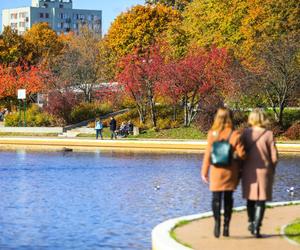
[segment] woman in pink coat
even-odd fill
[[[255,109],[249,114],[248,122],[251,127],[245,130],[242,137],[247,153],[247,157],[243,165],[242,178],[242,184],[243,198],[247,200],[247,208],[249,224],[249,231],[258,238],[261,238],[260,229],[264,215],[265,207],[265,202],[272,200],[272,194],[273,180],[278,157],[278,155],[272,131],[266,129],[267,118],[265,113],[259,109]]]

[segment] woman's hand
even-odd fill
[[[201,174],[202,181],[207,184],[209,183],[209,181],[208,176],[202,175]]]

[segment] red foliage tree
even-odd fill
[[[231,77],[229,72],[230,58],[225,49],[212,48],[212,49],[208,51],[201,49],[192,50],[187,56],[177,61],[171,61],[165,65],[164,69],[161,72],[161,82],[160,87],[162,92],[169,95],[174,101],[181,100],[183,104],[184,112],[184,125],[189,126],[199,111],[199,106],[201,103],[201,95],[207,94],[211,91],[218,92],[226,90],[231,82]]]
[[[141,123],[145,122],[147,107],[149,107],[151,116],[152,124],[155,128],[156,124],[156,117],[155,102],[157,91],[156,92],[157,86],[160,81],[160,72],[163,67],[164,63],[163,57],[161,55],[159,46],[151,46],[150,48],[142,52],[137,50],[133,53],[126,56],[120,61],[121,72],[117,75],[117,79],[119,83],[123,89],[133,100],[139,113]]]

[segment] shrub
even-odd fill
[[[40,127],[57,126],[61,126],[61,120],[56,118],[54,116],[42,111],[37,105],[32,105],[26,112],[26,125],[29,127]],[[19,126],[19,114],[20,113],[16,112],[10,114],[6,116],[5,121],[5,126],[10,126],[15,127]],[[21,125],[23,125],[24,114],[22,112],[22,121]]]
[[[112,112],[112,106],[106,103],[102,104],[98,102],[95,102],[91,103],[81,103],[72,110],[71,115],[71,121],[72,123],[76,123],[87,120],[95,118]]]
[[[162,129],[170,129],[171,127],[171,121],[168,119],[163,119],[159,118],[157,121],[157,128]]]
[[[67,92],[53,91],[48,94],[48,103],[45,107],[44,110],[50,114],[51,114],[65,121],[63,122],[68,124],[71,120],[71,112],[73,108],[78,102],[76,98],[76,95],[72,92]]]
[[[293,124],[288,129],[284,134],[287,138],[292,140],[296,140],[300,139],[300,120],[298,121],[297,121]]]

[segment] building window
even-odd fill
[[[19,22],[19,27],[24,28],[25,28],[25,22]]]
[[[59,8],[63,8],[64,7],[62,3],[61,5],[60,3]]]
[[[39,13],[40,18],[44,18],[44,13]]]
[[[18,18],[18,14],[16,13],[12,13],[11,15],[11,19],[17,19]]]
[[[45,18],[49,18],[49,13],[45,13]]]
[[[13,29],[17,29],[18,25],[18,23],[11,23],[11,28]]]
[[[19,18],[26,18],[27,13],[25,12],[20,12],[19,14]]]

